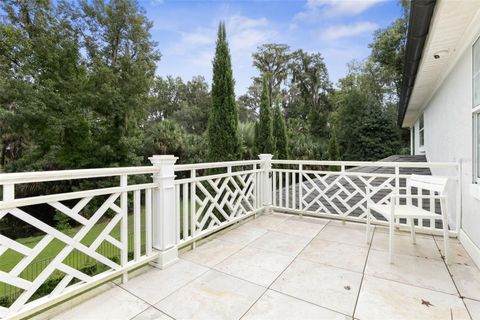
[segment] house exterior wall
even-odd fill
[[[424,119],[425,141],[423,149],[419,145],[419,114],[415,123],[415,154],[426,154],[427,160],[431,162],[456,162],[461,161],[462,181],[462,192],[461,201],[462,207],[460,239],[469,252],[479,265],[480,259],[480,199],[473,195],[480,186],[472,184],[473,174],[472,165],[472,48],[470,44],[461,54],[450,72],[445,78],[443,82],[423,109]],[[433,170],[432,174],[444,175],[449,173]],[[450,204],[449,209],[455,210]]]

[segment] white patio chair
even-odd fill
[[[442,221],[444,241],[445,262],[448,264],[448,244],[449,236],[448,225],[447,202],[447,188],[448,178],[444,177],[420,175],[412,175],[407,179],[406,194],[392,193],[389,197],[389,203],[385,204],[380,204],[374,203],[371,197],[375,192],[383,188],[367,187],[367,229],[366,234],[368,243],[370,239],[371,210],[384,216],[389,223],[389,255],[390,263],[394,263],[394,238],[395,222],[397,219],[404,218],[410,226],[412,243],[415,244],[415,232],[414,219],[432,219],[432,220],[441,218],[435,211],[434,201],[430,201],[430,209],[429,211],[422,208],[423,199],[429,199],[440,200],[441,217]],[[412,186],[418,189],[418,195],[412,195],[411,190]],[[422,195],[422,190],[426,190],[430,191],[430,195]],[[412,199],[417,199],[417,206],[412,205]],[[400,204],[400,199],[405,199],[406,204]]]

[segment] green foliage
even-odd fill
[[[3,296],[1,297],[0,298],[0,306],[3,307],[8,307],[14,302],[7,296]]]
[[[255,144],[256,122],[240,122],[238,128],[239,135],[240,141],[240,158],[244,160],[257,159],[257,155],[255,151]]]
[[[320,53],[308,53],[298,49],[294,54],[290,66],[293,76],[292,82],[298,89],[299,94],[303,102],[300,106],[304,109],[302,113],[307,114],[312,134],[320,139],[324,140],[328,139],[328,128],[327,121],[330,110],[327,98],[327,94],[331,89],[331,84],[329,80],[327,69],[322,56]]]
[[[188,81],[172,77],[155,77],[156,62],[161,58],[150,35],[152,24],[135,0],[80,0],[74,4],[64,1],[56,2],[6,1],[2,3],[3,19],[0,24],[0,165],[7,171],[16,171],[137,165],[155,153],[178,155],[181,162],[217,161],[256,158],[257,153],[268,152],[282,158],[286,157],[316,159],[334,154],[343,159],[362,160],[374,159],[406,149],[399,131],[395,126],[395,105],[398,99],[403,61],[408,3],[403,0],[404,14],[390,25],[375,32],[370,55],[364,62],[351,64],[349,72],[338,84],[338,89],[333,89],[323,57],[320,52],[292,51],[287,44],[262,44],[252,56],[253,64],[261,73],[261,78],[256,78],[246,93],[235,100],[232,65],[224,23],[220,23],[213,66],[212,91],[203,77],[195,77]],[[65,226],[65,221],[53,220],[53,211],[49,211],[51,223]],[[337,141],[339,154],[332,149],[332,139]],[[272,111],[273,96],[281,100]],[[55,188],[71,189],[79,187],[62,185]],[[335,133],[330,131],[335,124]]]
[[[209,158],[212,161],[218,161],[233,160],[237,158],[239,152],[238,125],[238,112],[235,100],[234,85],[230,54],[226,35],[225,24],[220,22],[218,30],[215,55],[213,62],[212,101],[212,105],[209,114],[208,128]]]
[[[275,149],[276,153],[275,155],[277,159],[288,159],[288,146],[287,133],[285,121],[283,114],[280,108],[278,100],[274,109],[273,122],[273,133],[275,144]]]
[[[65,2],[56,3],[20,1],[16,2],[4,2],[3,9],[7,14],[0,26],[0,52],[5,53],[0,60],[0,107],[8,112],[1,115],[8,117],[9,125],[2,128],[2,163],[8,163],[5,170],[12,171],[133,165],[140,162],[141,131],[138,125],[146,115],[145,107],[159,55],[150,39],[149,31],[152,25],[135,1],[82,1],[78,7]],[[13,148],[16,152],[5,152]]]
[[[252,121],[256,121],[258,117],[258,114],[260,106],[260,101],[262,89],[262,83],[255,81],[248,89],[246,93],[237,98],[237,104],[239,108],[239,120],[242,122]]]
[[[66,215],[60,212],[56,212],[54,216],[55,225],[56,229],[61,230],[66,230],[70,228],[69,220],[71,220]]]
[[[378,160],[396,153],[400,147],[399,131],[396,126],[395,122],[388,114],[376,96],[370,91],[366,91],[356,83],[363,80],[355,78],[353,82],[344,83],[340,90],[333,99],[336,106],[335,119],[335,126],[341,156],[343,160],[361,160],[365,161]],[[353,77],[362,77],[362,74]]]
[[[274,148],[273,131],[273,117],[271,103],[269,97],[267,82],[267,80],[264,76],[263,83],[263,88],[261,98],[259,118],[258,133],[258,137],[256,141],[257,151],[260,153],[268,153],[273,154],[275,150]]]
[[[377,69],[379,69],[379,79],[391,92],[394,96],[398,97],[400,93],[401,84],[404,62],[406,39],[406,35],[408,26],[408,17],[407,10],[404,11],[403,16],[394,21],[391,25],[385,28],[377,30],[374,34],[374,41],[369,45],[372,50],[369,60],[376,65]],[[405,10],[408,3],[402,3]]]
[[[183,155],[185,148],[185,132],[175,121],[169,120],[162,121],[159,121],[148,124],[145,130],[144,139],[144,154],[147,158],[152,155],[160,155],[171,154],[179,156]]]
[[[202,76],[197,76],[185,83],[180,77],[174,78],[170,75],[165,78],[157,77],[154,81],[152,93],[150,98],[149,117],[149,121],[160,120],[174,120],[184,129],[188,132],[200,135],[206,131],[208,120],[208,114],[211,104],[211,98],[208,85]]]
[[[253,65],[259,70],[263,77],[266,77],[269,96],[269,101],[273,102],[273,97],[279,93],[280,85],[286,78],[288,74],[288,65],[291,57],[289,45],[283,44],[278,44],[272,43],[270,44],[264,44],[258,47],[256,52],[252,54],[253,61]],[[255,82],[260,83],[263,81],[257,78]]]
[[[336,140],[336,136],[334,131],[332,129],[329,141],[328,150],[328,160],[334,161],[339,160],[340,160],[339,152],[339,148]]]
[[[287,120],[288,143],[289,147],[289,154],[290,158],[298,160],[315,160],[322,159],[323,151],[321,143],[311,135],[310,130],[308,123],[304,120],[292,118]]]

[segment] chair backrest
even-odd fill
[[[411,175],[409,179],[407,179],[409,188],[414,187],[420,189],[432,191],[437,192],[444,195],[447,189],[448,178],[440,176],[420,175]]]

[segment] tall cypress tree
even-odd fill
[[[261,96],[259,117],[258,136],[257,144],[259,153],[274,153],[273,129],[272,112],[271,104],[269,98],[269,94],[268,90],[267,81],[265,77],[263,77],[263,87]]]
[[[280,105],[277,99],[276,104],[274,109],[273,122],[273,135],[275,142],[276,157],[279,159],[288,159],[288,145],[286,127],[285,120],[283,115],[280,109]]]
[[[216,46],[216,50],[213,65],[212,98],[212,105],[209,114],[208,128],[209,158],[212,161],[219,161],[232,160],[236,159],[239,153],[238,122],[238,110],[236,105],[234,89],[234,81],[232,73],[231,60],[228,44],[226,37],[225,25],[222,21],[219,25]]]

